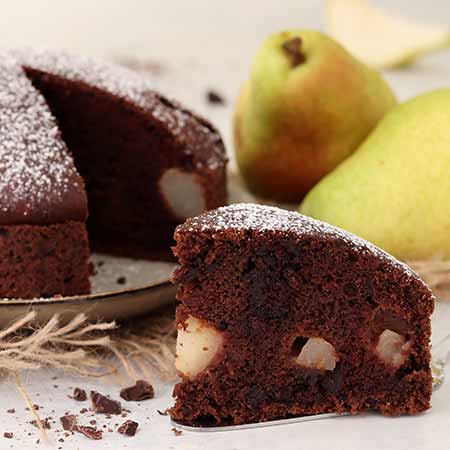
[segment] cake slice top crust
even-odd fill
[[[342,242],[358,252],[375,257],[385,264],[387,270],[391,269],[402,272],[405,276],[415,279],[432,296],[431,291],[421,279],[409,266],[367,241],[351,233],[339,228],[296,212],[270,206],[245,203],[241,203],[218,208],[193,218],[188,219],[185,223],[177,227],[175,234],[175,240],[179,240],[182,235],[196,233],[210,233],[215,239],[222,233],[229,235],[230,230],[235,232],[240,237],[251,232],[258,233],[274,233],[295,239],[302,236],[308,236],[321,239],[325,238]]]
[[[72,158],[60,135],[56,122],[40,93],[34,88],[22,69],[13,59],[3,55],[0,65],[0,224],[44,224],[69,220],[84,221],[87,216],[87,202],[83,181],[77,172]]]
[[[176,101],[170,100],[154,91],[149,79],[129,69],[112,63],[96,60],[86,57],[54,52],[25,49],[13,51],[13,55],[24,66],[26,71],[37,71],[59,77],[72,82],[85,84],[95,91],[102,92],[121,99],[131,108],[136,108],[156,122],[175,139],[180,149],[193,158],[196,168],[200,170],[215,170],[220,167],[225,167],[227,160],[223,143],[218,132],[209,121],[200,117],[182,106]]]

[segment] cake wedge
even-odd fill
[[[177,317],[178,334],[176,364],[182,381],[174,389],[175,404],[170,411],[172,419],[190,425],[233,425],[329,412],[355,413],[367,410],[377,410],[386,415],[416,414],[430,408],[431,389],[430,352],[430,318],[434,305],[434,297],[422,280],[407,266],[364,240],[337,228],[296,213],[272,207],[248,204],[238,204],[220,208],[188,220],[175,231],[175,252],[181,266],[174,275],[174,282],[179,283]]]

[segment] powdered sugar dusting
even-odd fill
[[[351,247],[362,253],[369,253],[400,269],[406,274],[420,280],[410,267],[396,259],[392,256],[365,240],[344,230],[321,221],[303,215],[299,213],[271,206],[260,205],[249,203],[240,203],[219,208],[188,220],[184,224],[179,226],[179,231],[210,231],[214,233],[219,233],[230,229],[247,231],[254,230],[262,232],[270,231],[300,235],[309,235],[315,237],[321,236],[343,241]]]
[[[73,161],[60,137],[56,123],[43,98],[30,83],[20,66],[3,54],[0,65],[0,223],[8,223],[13,216],[15,223],[27,223],[36,220],[36,214],[40,216],[39,221],[47,216],[51,197],[52,209],[63,207],[69,194],[73,197],[74,192],[79,191],[81,196],[81,181],[76,172]]]

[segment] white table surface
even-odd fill
[[[163,76],[154,78],[155,86],[179,99],[208,117],[219,126],[229,149],[231,149],[230,114],[239,86],[247,74],[251,56],[263,38],[270,32],[287,27],[320,28],[323,22],[321,1],[315,0],[252,1],[232,0],[217,2],[205,0],[177,1],[126,1],[113,0],[65,2],[27,2],[20,0],[3,6],[0,22],[3,47],[36,45],[104,56],[132,55],[163,62],[168,69]],[[373,414],[231,433],[188,433],[175,436],[167,419],[156,412],[171,405],[171,385],[158,384],[155,399],[137,404],[127,403],[131,418],[141,424],[134,439],[105,431],[102,441],[91,441],[80,435],[71,436],[61,443],[55,425],[49,432],[52,447],[66,449],[197,449],[216,450],[273,449],[375,450],[384,449],[411,450],[450,450],[450,379],[433,397],[433,409],[421,416],[392,419]],[[119,387],[100,380],[78,379],[54,371],[23,374],[25,385],[35,403],[39,404],[41,417],[51,416],[57,419],[67,411],[78,411],[85,406],[67,398],[74,386],[97,390],[118,399]],[[37,429],[29,423],[32,419],[13,383],[3,380],[0,386],[0,449],[22,449],[45,448],[42,444],[35,444],[39,436]],[[384,74],[402,100],[433,88],[450,85],[450,52],[444,52],[426,58],[407,71],[394,71]],[[450,23],[450,1],[434,0],[430,2],[403,0],[377,0],[376,4],[387,5],[410,16],[443,23]],[[450,331],[450,303],[439,305],[433,320],[434,341]],[[205,102],[204,93],[209,86],[223,93],[228,101],[226,107],[211,107]],[[125,418],[107,420],[97,416],[98,423],[121,423]],[[14,439],[2,438],[5,431],[14,432]],[[16,414],[6,413],[7,408],[16,408]]]

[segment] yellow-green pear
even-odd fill
[[[403,260],[422,259],[441,254],[450,258],[450,89],[440,89],[417,97],[393,109],[382,121],[356,152],[312,189],[301,204],[300,212],[341,227],[363,237]]]
[[[299,202],[310,189],[315,184],[355,150],[379,121],[396,103],[394,95],[377,71],[368,67],[356,59],[334,40],[322,33],[316,31],[305,30],[301,31],[283,31],[268,38],[259,50],[253,62],[250,78],[243,88],[234,113],[234,137],[237,162],[245,182],[253,193],[280,201]]]

